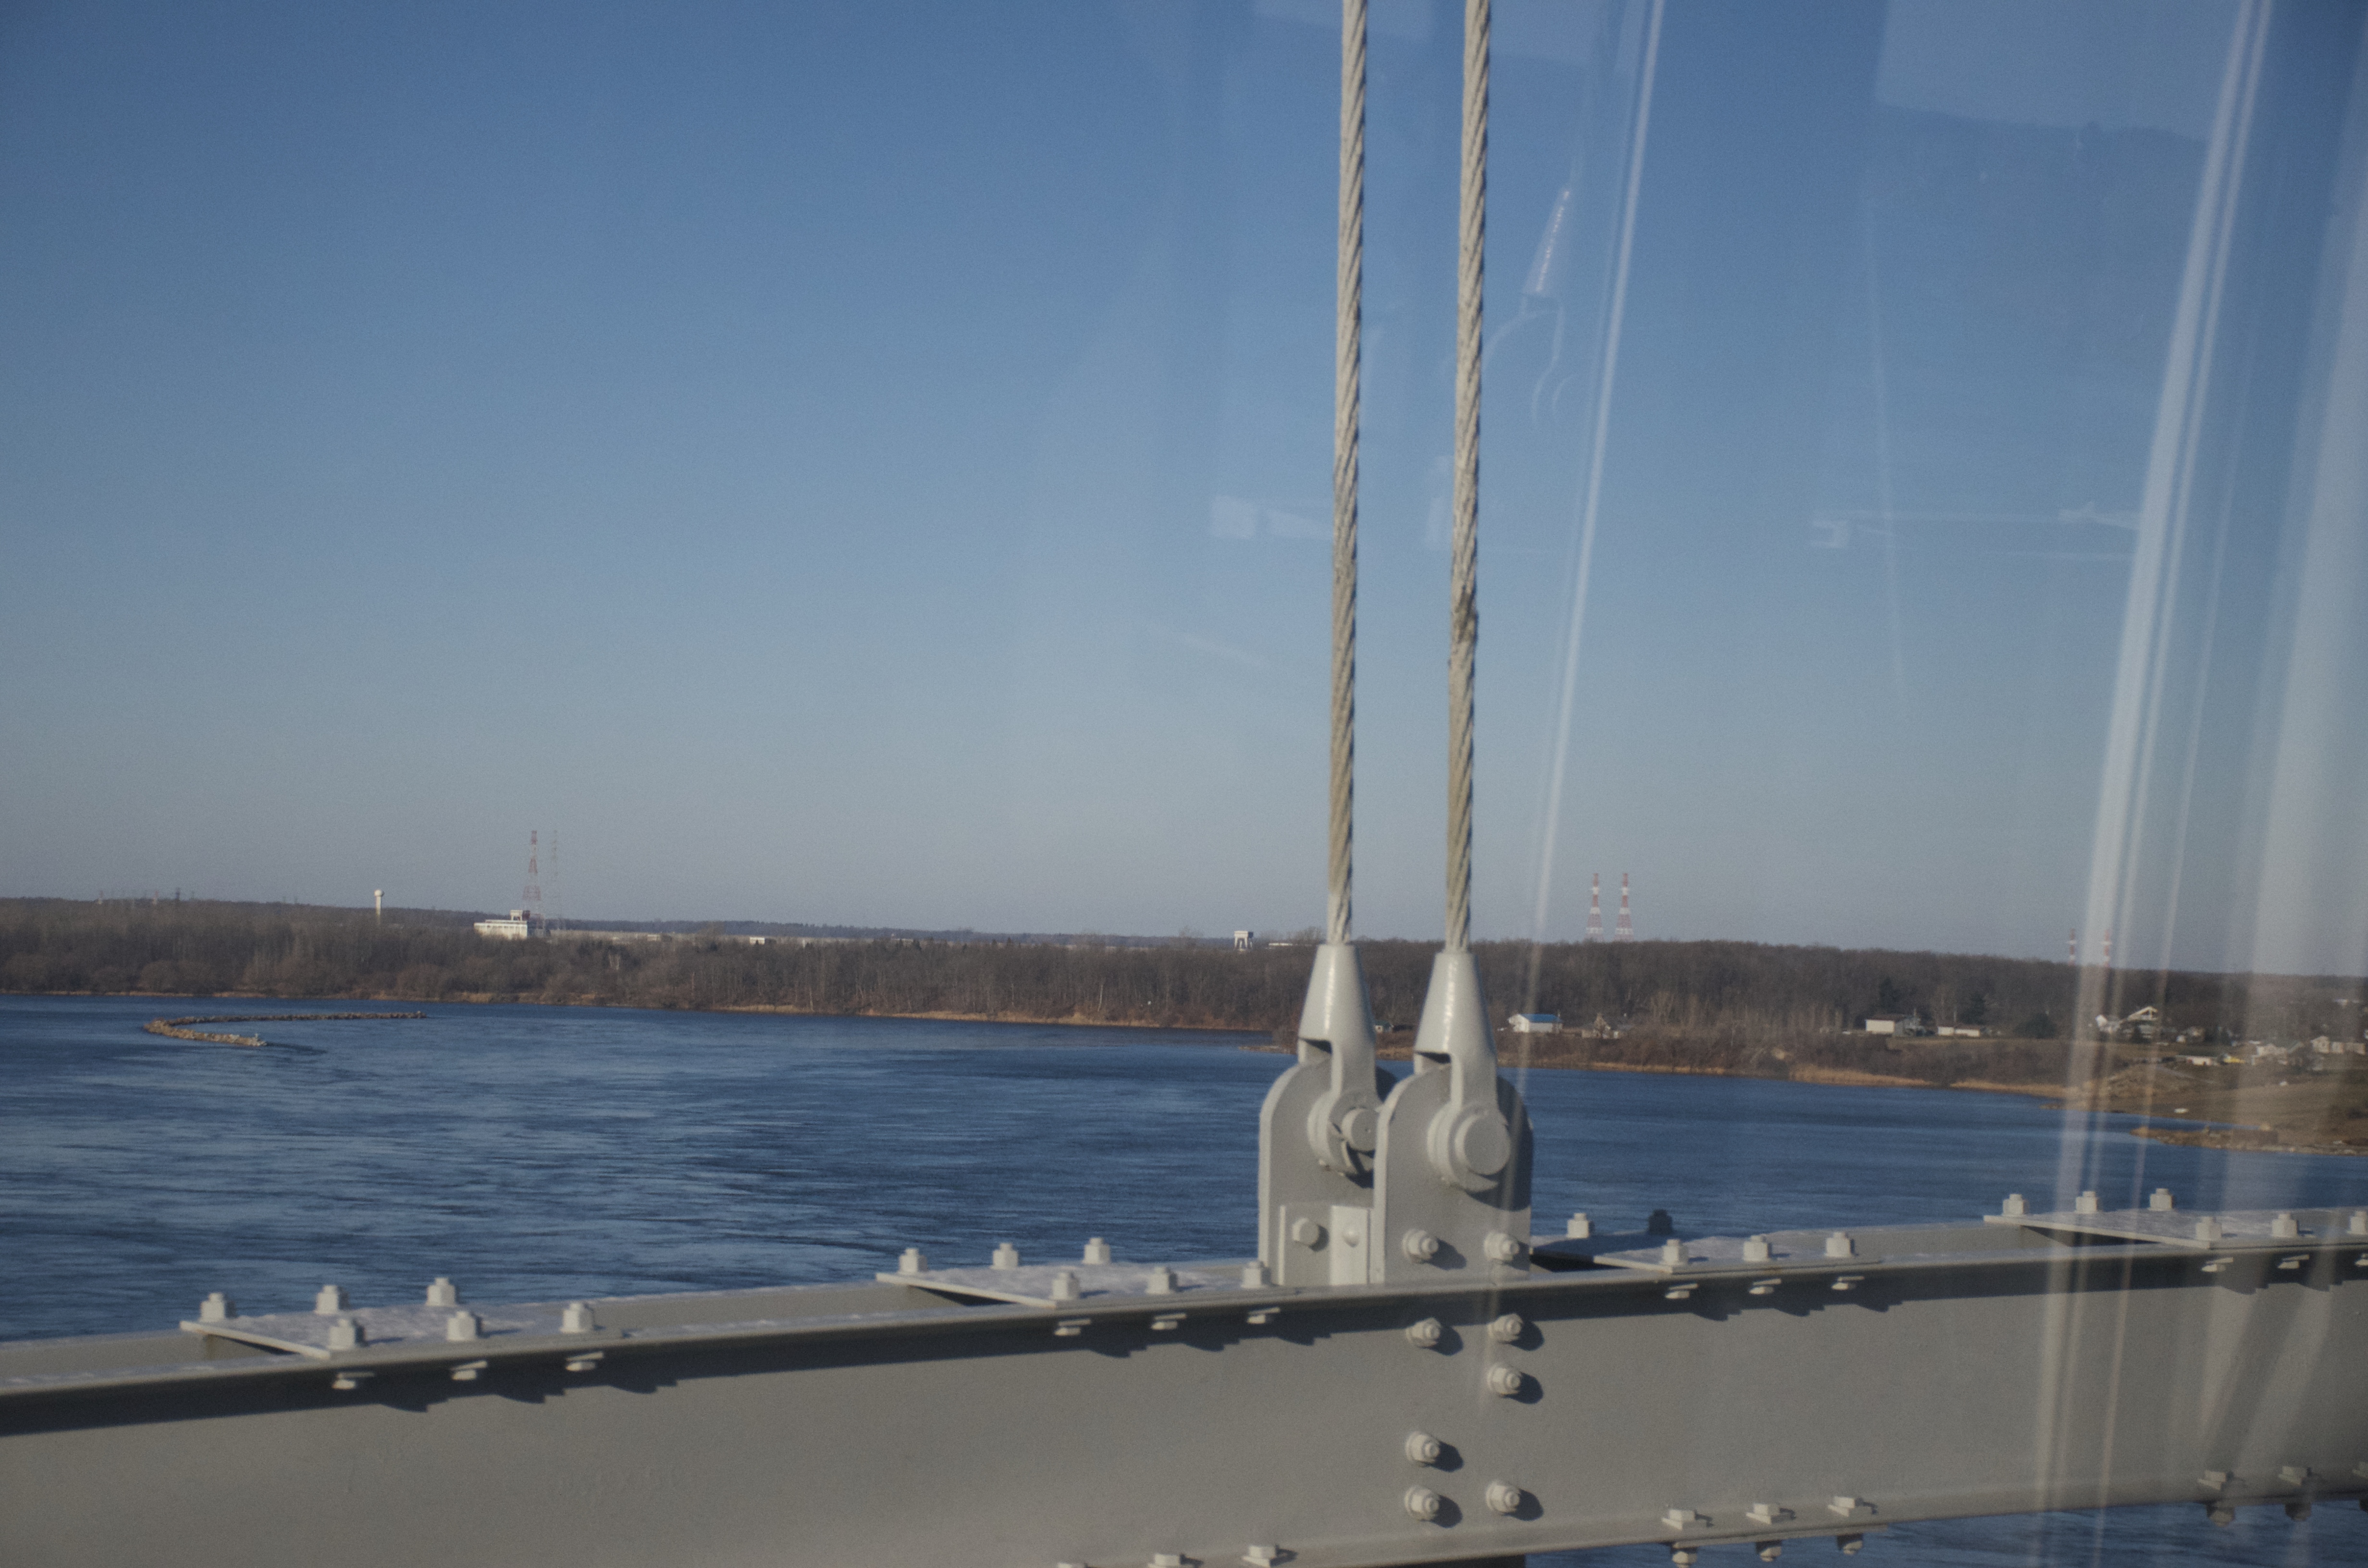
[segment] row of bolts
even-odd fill
[[[350,1348],[363,1342],[362,1325],[347,1316],[347,1298],[342,1287],[325,1284],[315,1296],[314,1313],[338,1317],[330,1333],[330,1348]],[[447,1319],[447,1340],[464,1343],[482,1336],[482,1320],[472,1312],[455,1310]],[[562,1333],[589,1333],[597,1328],[590,1304],[575,1301],[563,1311]],[[200,1307],[200,1322],[223,1322],[237,1315],[235,1303],[220,1291],[209,1294]],[[427,1290],[426,1305],[458,1308],[458,1290],[450,1278],[438,1276]],[[1166,1266],[1156,1266],[1148,1271],[1144,1287],[1148,1294],[1171,1294],[1178,1288],[1176,1273]],[[1072,1269],[1056,1272],[1050,1295],[1055,1301],[1076,1301],[1081,1292],[1081,1279]],[[926,1255],[917,1247],[905,1249],[899,1258],[898,1275],[916,1278],[929,1271]],[[1825,1256],[1839,1259],[1855,1256],[1855,1243],[1848,1232],[1835,1231],[1825,1239]],[[1107,1240],[1093,1236],[1085,1245],[1081,1261],[1086,1266],[1107,1266],[1114,1260]],[[1240,1283],[1245,1290],[1269,1287],[1272,1282],[1265,1264],[1254,1261],[1242,1266]],[[1021,1267],[1017,1246],[1007,1241],[994,1249],[991,1267],[1003,1271]],[[1767,1235],[1754,1235],[1744,1242],[1745,1262],[1767,1262],[1772,1254]],[[2271,1222],[2273,1239],[2298,1239],[2300,1229],[2292,1212],[2279,1212]],[[2206,1215],[2196,1221],[2197,1240],[2220,1240],[2224,1231],[2216,1217]],[[1588,1214],[1579,1211],[1567,1221],[1566,1236],[1584,1239],[1594,1234]],[[1674,1265],[1688,1261],[1684,1243],[1673,1237],[1662,1244],[1661,1262]],[[2158,1187],[2149,1196],[2148,1210],[2172,1211],[2176,1202],[2169,1187]],[[2004,1217],[2024,1216],[2029,1209],[2022,1194],[2009,1194],[2001,1208]],[[2078,1196],[2076,1213],[2100,1213],[2099,1195],[2092,1188]],[[2368,1237],[2368,1209],[2351,1214],[2346,1233]],[[1665,1230],[1669,1222],[1665,1211],[1656,1210],[1649,1229]]]

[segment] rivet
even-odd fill
[[[1443,1501],[1440,1494],[1429,1488],[1417,1485],[1409,1488],[1404,1494],[1403,1503],[1407,1513],[1417,1519],[1427,1521],[1435,1520],[1441,1511]]]
[[[991,1256],[991,1267],[997,1269],[1017,1269],[1019,1266],[1019,1253],[1013,1244],[1007,1242],[997,1245]]]
[[[597,1327],[593,1308],[586,1301],[573,1301],[564,1308],[562,1314],[561,1332],[566,1334],[592,1333]]]
[[[1109,1244],[1103,1237],[1090,1237],[1085,1245],[1081,1261],[1088,1265],[1107,1265],[1112,1262],[1112,1254]]]
[[[1825,1256],[1829,1258],[1846,1258],[1855,1256],[1854,1239],[1847,1232],[1836,1231],[1828,1234],[1825,1243]]]
[[[1492,1321],[1488,1328],[1489,1337],[1497,1344],[1509,1345],[1518,1343],[1526,1333],[1528,1324],[1519,1313],[1507,1313]]]
[[[928,1265],[925,1253],[918,1247],[907,1247],[900,1254],[897,1272],[904,1276],[920,1276],[928,1273]]]
[[[2158,1187],[2149,1196],[2149,1209],[2158,1211],[2169,1211],[2175,1210],[2175,1197],[2169,1187]]]
[[[1074,1301],[1078,1300],[1081,1293],[1079,1277],[1073,1270],[1064,1269],[1056,1273],[1052,1283],[1050,1297],[1054,1302]]]
[[[335,1285],[324,1285],[316,1294],[313,1312],[321,1315],[334,1315],[347,1310],[347,1301],[346,1293],[342,1287]]]
[[[449,1278],[439,1276],[427,1286],[425,1304],[431,1306],[455,1307],[459,1302],[459,1294],[456,1287]]]
[[[235,1303],[223,1292],[216,1291],[209,1294],[201,1304],[199,1317],[200,1322],[222,1322],[237,1316]]]
[[[446,1339],[452,1342],[472,1341],[481,1337],[482,1323],[477,1314],[467,1311],[455,1311],[446,1320]]]
[[[1404,1254],[1409,1260],[1418,1263],[1429,1263],[1438,1256],[1441,1244],[1436,1236],[1420,1228],[1412,1228],[1404,1234],[1401,1244]]]
[[[1417,1431],[1408,1434],[1405,1441],[1405,1453],[1409,1462],[1426,1466],[1435,1464],[1444,1454],[1444,1446],[1440,1440],[1427,1433]]]
[[[1527,1381],[1523,1373],[1511,1367],[1500,1364],[1489,1368],[1486,1379],[1486,1387],[1492,1393],[1504,1397],[1514,1397],[1522,1392]]]
[[[1748,1263],[1765,1263],[1771,1260],[1771,1249],[1768,1237],[1764,1235],[1753,1235],[1746,1240],[1743,1249],[1743,1260]]]
[[[1406,1336],[1410,1344],[1421,1348],[1434,1348],[1440,1344],[1444,1336],[1444,1325],[1435,1317],[1422,1319],[1406,1329]]]
[[[1490,1510],[1500,1515],[1511,1516],[1520,1513],[1526,1497],[1521,1488],[1503,1481],[1492,1481],[1486,1488],[1484,1500]]]

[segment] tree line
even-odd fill
[[[381,924],[368,911],[275,904],[0,900],[0,991],[538,1002],[677,1008],[774,1008],[824,1014],[940,1015],[1287,1032],[1298,1017],[1311,952],[1302,946],[1234,949],[1182,937],[1156,947],[1099,940],[874,939],[751,944],[712,932],[649,943],[567,935],[521,942],[479,937],[465,913],[395,911]],[[1481,943],[1476,954],[1495,1010],[1558,1012],[1568,1028],[1618,1030],[1623,1051],[1817,1051],[1873,1012],[1915,1012],[1937,1022],[1987,1026],[2023,1041],[2070,1040],[2078,976],[2066,964],[1970,955],[1709,941],[1595,944]],[[2166,1029],[2286,1039],[2359,1032],[2358,982],[2332,979],[2162,971],[2114,975],[2104,1002],[2116,1014],[2151,1004],[2164,1009]],[[1434,948],[1386,939],[1360,945],[1377,1020],[1405,1028],[1417,1019]]]

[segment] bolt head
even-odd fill
[[[1302,1217],[1292,1221],[1289,1230],[1290,1239],[1296,1244],[1312,1248],[1318,1244],[1324,1234],[1324,1227],[1312,1218]]]
[[[1407,1489],[1403,1499],[1404,1506],[1408,1514],[1419,1520],[1429,1521],[1436,1519],[1441,1511],[1443,1501],[1440,1494],[1429,1488],[1417,1485]]]
[[[1499,1364],[1489,1369],[1486,1381],[1489,1392],[1502,1397],[1513,1397],[1521,1392],[1526,1383],[1525,1376],[1514,1368]]]
[[[1371,1153],[1376,1149],[1378,1142],[1378,1115],[1371,1107],[1355,1107],[1341,1115],[1338,1125],[1342,1138],[1349,1149],[1364,1153]]]
[[[1493,1177],[1502,1172],[1509,1162],[1512,1151],[1510,1130],[1500,1114],[1489,1109],[1463,1119],[1452,1133],[1452,1147],[1456,1160],[1477,1176]]]
[[[1504,1232],[1491,1232],[1484,1243],[1484,1250],[1490,1260],[1501,1264],[1511,1264],[1520,1261],[1526,1249],[1520,1239]]]
[[[1417,1347],[1432,1349],[1440,1344],[1444,1336],[1444,1325],[1435,1317],[1421,1320],[1408,1326],[1406,1331],[1406,1339]]]
[[[1485,1494],[1486,1505],[1495,1513],[1510,1516],[1520,1512],[1526,1496],[1520,1487],[1497,1480],[1489,1483]]]
[[[1429,1465],[1437,1463],[1443,1454],[1444,1449],[1440,1440],[1426,1433],[1417,1431],[1409,1434],[1406,1439],[1405,1451],[1409,1461],[1418,1465]]]
[[[1497,1344],[1509,1345],[1518,1343],[1526,1332],[1528,1326],[1524,1319],[1517,1313],[1507,1313],[1491,1322],[1488,1331],[1489,1337]]]
[[[1402,1249],[1408,1259],[1419,1263],[1427,1263],[1435,1258],[1440,1252],[1441,1244],[1436,1236],[1420,1228],[1407,1230],[1402,1240]]]

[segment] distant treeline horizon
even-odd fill
[[[1170,939],[869,937],[753,944],[721,922],[664,942],[618,942],[565,931],[525,942],[478,937],[471,912],[349,909],[284,904],[0,898],[0,992],[521,1002],[700,1009],[769,1008],[816,1014],[927,1015],[1277,1032],[1295,1025],[1312,955],[1306,947],[1258,947],[1246,951],[1188,935]],[[1604,1025],[1643,1040],[1729,1048],[1804,1047],[1859,1028],[1870,1013],[1908,1014],[2035,1041],[2071,1038],[2081,975],[2066,963],[1987,956],[1707,940],[1570,943],[1483,942],[1475,949],[1497,1022],[1514,1011],[1559,1013],[1567,1029]],[[2163,1009],[2166,1035],[2200,1028],[2214,1039],[2360,1037],[2361,980],[2166,971],[2106,976],[2100,1006],[2116,1016],[2149,1004]],[[1418,1016],[1436,944],[1379,939],[1359,943],[1378,1021],[1409,1028]]]

